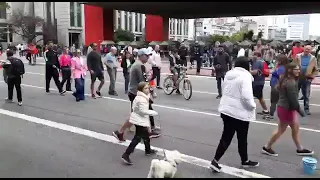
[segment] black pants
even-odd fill
[[[157,86],[160,86],[160,75],[161,77],[160,68],[158,67],[152,67],[153,75],[152,79],[150,80],[155,80],[153,79],[157,78]]]
[[[123,72],[123,76],[125,81],[124,86],[125,84],[125,92],[128,92],[129,84],[129,72]]]
[[[148,129],[147,127],[143,127],[141,126],[135,125],[136,128],[135,135],[130,144],[125,152],[125,154],[126,154],[130,155],[134,150],[136,146],[140,143],[141,139],[143,140],[145,147],[145,152],[150,152],[151,148],[150,145],[150,141]]]
[[[8,99],[11,100],[13,99],[13,90],[15,86],[16,90],[18,102],[22,102],[22,98],[21,85],[21,78],[20,76],[18,77],[11,77],[7,79],[8,91]]]
[[[50,88],[50,84],[51,78],[53,78],[58,89],[61,94],[62,90],[61,84],[59,78],[59,74],[58,70],[52,67],[48,66],[46,66],[46,92],[47,92],[51,91],[49,90]]]
[[[197,68],[196,72],[199,73],[200,73],[200,71],[202,64],[202,58],[201,60],[200,56],[196,56],[195,58],[197,63]]]
[[[135,99],[136,95],[129,92],[128,95],[129,99],[131,103],[131,113],[133,111],[132,106],[133,100]],[[151,128],[154,128],[155,127],[154,118],[153,116],[149,116],[150,124],[151,124]],[[151,103],[152,104],[150,101],[149,106],[149,110],[153,110]]]
[[[222,80],[224,80],[224,76],[221,76],[216,78],[217,83],[218,95],[222,96],[222,88],[221,83],[222,85]]]
[[[187,67],[187,58],[184,56],[180,56],[181,60],[181,64],[186,67]]]
[[[68,67],[63,67],[61,68],[62,76],[61,86],[63,89],[63,87],[66,82],[66,89],[67,91],[71,91],[71,68],[67,66]]]
[[[241,159],[242,162],[246,162],[248,160],[247,147],[247,138],[249,126],[249,122],[239,120],[223,114],[221,114],[221,118],[223,119],[224,126],[222,136],[219,143],[214,159],[217,161],[219,161],[226,151],[230,144],[232,140],[235,133],[236,132],[237,133],[238,145],[238,151],[240,155]]]

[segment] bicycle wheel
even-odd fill
[[[163,88],[165,94],[170,95],[173,93],[174,89],[174,83],[171,76],[169,76],[164,79]]]
[[[186,100],[190,100],[192,96],[192,88],[191,81],[189,79],[185,79],[183,82],[183,90],[182,88],[183,92],[183,95]]]

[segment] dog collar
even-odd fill
[[[170,161],[165,158],[164,160],[171,164],[172,166],[176,168],[178,164],[178,163],[174,161],[175,162]]]

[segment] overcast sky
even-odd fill
[[[315,35],[320,36],[320,25],[319,21],[320,17],[320,14],[311,14],[310,18],[309,33],[311,35]]]

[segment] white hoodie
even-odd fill
[[[252,86],[253,77],[248,71],[243,68],[235,67],[235,68],[227,72],[224,79],[222,91],[222,96],[219,107],[219,112],[239,120],[246,121],[252,121],[256,119],[256,115],[255,111],[256,107],[256,104],[254,100]]]
[[[150,127],[150,123],[149,116],[155,116],[159,114],[155,111],[151,110],[149,110],[149,98],[151,98],[139,90],[137,93],[137,95],[134,100],[132,105],[133,111],[130,116],[129,121],[131,123],[140,126],[146,127]]]

